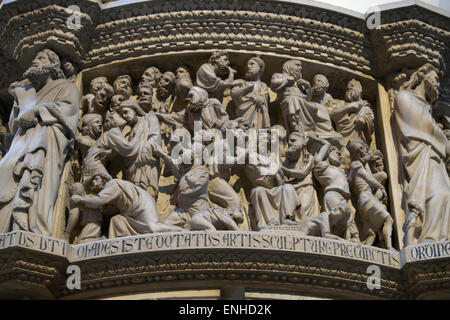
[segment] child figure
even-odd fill
[[[78,237],[78,243],[93,241],[102,239],[101,234],[101,227],[103,220],[102,214],[99,209],[92,209],[82,206],[74,206],[71,200],[69,217],[64,236],[65,239],[70,240],[71,234],[78,224],[82,229]],[[82,183],[75,183],[70,186],[69,190],[70,196],[76,195],[85,196],[86,192]]]

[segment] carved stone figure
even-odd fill
[[[295,82],[295,85],[299,88],[302,93],[302,98],[307,99],[305,100],[310,100],[311,94],[311,85],[307,80],[303,79],[302,72],[303,67],[302,66],[302,61],[295,59],[293,60],[289,60],[284,63],[282,67],[282,72],[287,75],[293,78]]]
[[[341,163],[341,152],[327,141],[314,136],[310,136],[311,139],[322,145],[319,151],[314,158],[314,168],[313,170],[314,176],[324,190],[323,205],[323,209],[326,211],[330,211],[340,206],[347,205],[351,197],[350,189],[346,174],[340,167]],[[351,213],[348,228],[345,229],[349,232],[341,237],[345,239],[359,240],[358,230],[355,223],[353,210]]]
[[[72,232],[78,225],[81,227],[81,231],[78,237],[78,243],[93,241],[101,239],[101,229],[103,221],[103,217],[101,211],[98,209],[93,209],[77,205],[71,203],[70,208],[69,217],[65,231],[64,236],[65,239],[70,240]],[[76,195],[81,196],[86,196],[86,192],[82,183],[75,183],[70,186],[69,192],[70,196]]]
[[[193,87],[193,83],[191,77],[188,67],[182,65],[177,68],[175,76],[175,89],[174,91],[176,98],[172,107],[172,112],[178,112],[184,109],[187,105],[186,100],[189,90]]]
[[[384,163],[384,157],[380,150],[376,149],[377,150],[370,150],[371,156],[369,162],[369,166],[373,176],[384,186],[386,184],[388,177],[387,173],[385,172]]]
[[[307,101],[305,95],[299,88],[295,78],[285,73],[277,73],[272,76],[271,85],[272,90],[278,93],[283,117],[285,125],[289,132],[301,131],[305,133],[314,133],[323,138],[328,140],[334,145],[340,148],[344,145],[344,140],[342,136],[333,129],[332,123],[326,106],[320,103]]]
[[[181,231],[182,229],[175,226],[165,224],[160,222],[155,200],[148,192],[132,183],[121,179],[112,179],[109,175],[101,174],[96,174],[91,181],[91,190],[97,195],[93,196],[88,196],[72,195],[71,200],[75,206],[84,206],[88,208],[95,209],[101,208],[107,205],[114,205],[119,212],[111,218],[109,229],[108,238],[114,238],[133,235],[149,233]]]
[[[321,213],[315,217],[299,223],[299,228],[301,233],[308,236],[313,236],[341,240],[346,239],[346,235],[348,234],[348,230],[352,222],[353,215],[350,206],[346,204],[341,204],[330,210]]]
[[[241,208],[231,208],[227,209],[219,208],[210,208],[198,212],[193,215],[190,221],[189,226],[189,230],[202,230],[206,231],[225,230],[239,230],[238,224],[243,223],[243,214]]]
[[[282,167],[281,167],[286,177],[286,182],[294,186],[301,204],[298,220],[303,221],[314,217],[320,212],[318,199],[317,198],[317,193],[313,185],[313,175],[312,171],[314,162],[314,157],[309,152],[307,146],[307,136],[299,132],[294,132],[289,135],[288,143],[288,147],[285,153],[286,157]]]
[[[119,109],[120,104],[126,100],[128,100],[122,95],[113,95],[110,102],[110,111],[113,112],[117,112]]]
[[[155,113],[159,120],[172,125],[181,125],[194,135],[195,123],[197,120],[203,127],[203,129],[209,129],[213,128],[220,129],[223,124],[229,119],[228,115],[220,102],[216,99],[210,99],[206,90],[196,86],[195,86],[190,89],[187,99],[189,105],[183,110],[179,112],[170,114]]]
[[[270,152],[267,147],[269,143],[269,139],[268,135],[261,135],[258,137],[260,146],[259,153],[253,154],[249,154],[249,164],[245,166],[245,173],[249,181],[252,185],[252,189],[250,198],[251,204],[249,211],[250,225],[253,230],[260,230],[268,226],[288,224],[296,224],[295,219],[296,211],[300,204],[295,188],[290,184],[285,184],[283,181],[284,174],[278,158],[278,152]]]
[[[176,197],[177,208],[168,215],[164,221],[164,223],[176,226],[183,228],[187,228],[191,219],[196,213],[213,207],[213,206],[208,197],[209,171],[204,165],[194,165],[191,169],[182,176],[178,185]]]
[[[382,248],[392,249],[392,244],[391,237],[393,225],[393,220],[386,208],[385,204],[387,199],[387,195],[384,188],[366,167],[370,159],[369,149],[366,143],[361,140],[350,140],[347,148],[350,153],[352,162],[350,169],[349,178],[352,194],[362,226],[360,230],[360,238],[363,243],[372,246],[378,233]]]
[[[156,116],[152,114],[148,114],[144,113],[135,100],[127,100],[121,104],[119,112],[122,116],[132,128],[128,136],[129,141],[134,141],[136,151],[132,154],[127,154],[121,155],[125,164],[124,179],[134,183],[150,193],[156,199],[158,195],[159,186],[160,164],[159,159],[153,155],[153,144],[161,145],[161,135],[159,122]]]
[[[130,76],[126,75],[122,75],[117,77],[113,84],[114,92],[115,95],[120,95],[124,96],[125,99],[129,99],[132,95],[132,81]]]
[[[85,113],[95,113],[103,115],[106,111],[110,102],[111,98],[114,94],[114,90],[112,86],[108,84],[106,77],[97,77],[92,80],[90,84],[91,93],[83,97],[82,108]]]
[[[160,71],[157,67],[153,66],[147,68],[142,75],[141,78],[139,85],[144,84],[148,84],[155,88],[157,87],[159,82],[162,75]]]
[[[444,133],[437,125],[431,114],[431,107],[437,100],[439,93],[439,78],[437,70],[429,64],[425,64],[415,72],[399,91],[395,100],[394,115],[396,132],[403,173],[407,218],[405,225],[405,246],[426,241],[450,240],[450,181],[445,166],[445,161],[449,143]]]
[[[152,104],[152,109],[154,112],[165,113],[170,113],[172,108],[173,98],[174,85],[175,81],[175,75],[171,72],[165,72],[161,77],[157,86],[156,93],[153,97]]]
[[[334,99],[331,95],[327,92],[329,88],[329,82],[325,75],[320,74],[316,74],[313,78],[312,82],[311,95],[312,93],[311,101],[314,102],[318,103],[325,106],[329,108]]]
[[[70,144],[75,137],[77,128],[80,97],[78,90],[73,82],[65,79],[61,69],[59,57],[52,50],[46,49],[38,52],[30,67],[23,76],[31,81],[32,85],[15,83],[11,85],[10,91],[14,97],[15,102],[11,112],[9,127],[15,136],[9,151],[0,163],[0,180],[2,184],[0,191],[0,233],[12,230],[25,230],[49,236],[52,231],[54,207],[57,197],[61,176],[68,153],[70,154]]]
[[[229,56],[227,52],[218,50],[212,53],[208,63],[203,64],[198,70],[196,76],[196,85],[205,89],[211,98],[215,98],[222,102],[223,96],[225,90],[242,84],[242,80],[234,80],[234,77],[237,72],[230,67]],[[226,81],[221,78],[223,77],[227,77]]]
[[[362,87],[360,82],[354,79],[348,82],[347,89],[345,95],[345,101],[335,102],[330,109],[330,115],[336,127],[336,131],[344,137],[346,143],[352,139],[359,139],[364,141],[370,145],[372,135],[374,130],[374,114],[368,102],[362,99]]]
[[[265,64],[261,58],[257,57],[248,59],[245,77],[246,79],[240,86],[234,86],[231,90],[231,95],[236,107],[236,116],[239,117],[246,118],[250,128],[258,129],[270,127],[270,120],[268,107],[269,99],[269,93],[267,85],[260,80],[264,72]]]
[[[138,100],[139,105],[143,111],[147,113],[151,111],[152,111],[153,90],[153,88],[150,84],[142,83],[141,83],[138,88],[137,90]]]
[[[81,153],[83,159],[86,155],[89,148],[93,146],[102,133],[103,129],[103,119],[102,115],[95,113],[90,113],[83,116],[81,120],[81,135],[77,134],[76,140],[78,149]]]

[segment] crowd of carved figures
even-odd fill
[[[189,67],[181,65],[170,71],[160,70],[155,66],[146,67],[137,85],[128,74],[120,75],[110,84],[106,76],[91,79],[87,94],[81,97],[75,84],[73,71],[49,49],[39,52],[24,77],[29,80],[11,84],[10,91],[15,100],[8,125],[1,129],[3,158],[0,164],[0,232],[24,230],[51,236],[55,204],[65,163],[70,160],[74,182],[69,189],[68,211],[64,239],[78,243],[138,234],[192,230],[239,230],[247,220],[249,231],[287,230],[304,235],[341,239],[392,249],[393,219],[389,211],[387,191],[388,180],[382,153],[373,147],[375,119],[373,108],[363,97],[362,84],[356,80],[349,81],[342,100],[333,98],[327,91],[330,85],[326,76],[317,73],[310,82],[302,78],[302,62],[296,59],[285,61],[278,73],[272,74],[269,85],[261,81],[266,62],[258,55],[247,60],[245,74],[240,74],[231,67],[227,51],[215,51],[194,74]],[[426,65],[415,73],[399,92],[394,107],[405,185],[407,216],[405,226],[407,244],[430,240],[436,241],[449,239],[450,185],[447,172],[449,147],[444,131],[434,122],[429,109],[438,97],[439,79],[433,67]],[[157,201],[161,191],[160,178],[173,177],[174,187],[170,195],[175,208],[164,216],[158,210]],[[194,157],[209,150],[207,161],[195,162]],[[257,152],[252,151],[252,132],[256,132]],[[195,144],[197,135],[202,135],[202,145]],[[228,153],[230,143],[237,146]],[[418,111],[411,116],[411,107]]]

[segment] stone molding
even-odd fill
[[[166,290],[170,289],[219,287],[231,283],[253,289],[270,289],[282,285],[284,290],[295,293],[306,289],[319,296],[332,298],[397,299],[416,298],[431,291],[448,292],[448,279],[450,275],[450,242],[445,242],[410,246],[398,252],[348,242],[311,237],[301,237],[293,233],[268,232],[264,233],[219,231],[215,232],[191,232],[143,235],[98,241],[71,246],[62,240],[21,231],[16,231],[0,235],[0,279],[1,287],[0,296],[8,297],[11,286],[26,283],[28,290],[23,291],[34,298],[94,298],[110,296],[124,292]],[[66,269],[71,263],[81,267],[81,290],[69,291],[66,287]],[[381,290],[371,290],[367,288],[367,268],[371,265],[378,265],[381,271]],[[30,288],[39,287],[38,293]],[[15,290],[14,294],[20,294],[21,290]]]

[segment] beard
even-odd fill
[[[312,88],[312,92],[313,96],[319,96],[323,94],[324,92],[324,87],[318,86],[313,86]]]
[[[27,69],[23,75],[23,77],[31,81],[35,87],[39,88],[43,86],[51,73],[52,68],[51,67],[41,66],[34,66],[32,65],[31,67]]]
[[[438,100],[439,96],[439,91],[438,86],[431,82],[426,78],[424,78],[425,87],[426,93],[428,100],[431,104],[433,104]]]
[[[156,93],[158,100],[165,100],[169,95],[169,89],[167,87],[159,86],[157,87]]]
[[[206,104],[205,102],[200,100],[195,100],[197,101],[190,101],[188,105],[191,111],[195,112],[199,112],[203,109]]]
[[[348,103],[349,102],[357,101],[359,97],[359,91],[356,89],[350,89],[346,91],[345,95],[345,99]]]
[[[289,147],[288,148],[285,152],[286,157],[287,157],[290,159],[298,159],[301,151],[302,150],[302,146],[300,145],[293,145]]]
[[[216,67],[217,69],[216,74],[219,76],[224,76],[228,74],[229,72],[229,65],[223,64],[217,64]]]
[[[182,97],[186,97],[190,89],[192,88],[193,84],[191,79],[190,76],[186,75],[183,75],[181,76],[175,80],[175,89],[177,93],[177,95]]]

